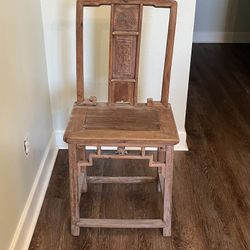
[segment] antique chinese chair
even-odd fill
[[[172,0],[78,0],[76,11],[77,95],[77,100],[73,108],[69,122],[63,139],[68,143],[69,156],[71,214],[71,234],[77,237],[80,233],[80,227],[135,228],[163,228],[163,236],[171,236],[171,212],[173,165],[173,152],[174,146],[179,140],[170,104],[168,102],[170,77],[176,20],[177,3]],[[141,183],[151,181],[157,181],[163,197],[163,219],[100,219],[80,218],[79,205],[82,192],[87,192],[87,183]],[[110,35],[108,103],[98,103],[95,97],[84,99],[83,54],[83,11],[85,6],[100,6],[103,5],[111,5]],[[163,77],[161,100],[156,102],[152,98],[148,98],[146,103],[137,103],[138,72],[143,6],[150,6],[170,9],[164,70]],[[86,168],[93,165],[93,160],[99,158],[132,159],[148,159],[149,167],[158,169],[158,178],[150,177],[119,177],[87,176]],[[117,147],[117,154],[103,154],[101,146],[112,146]],[[158,156],[156,161],[152,155],[145,153],[145,147],[156,147],[158,151]],[[140,155],[126,151],[125,147],[140,147]],[[96,146],[97,150],[87,156],[85,150],[85,146]]]

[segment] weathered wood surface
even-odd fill
[[[78,225],[82,227],[90,227],[109,228],[162,228],[167,225],[161,220],[159,219],[122,219],[124,220],[118,219],[80,219]]]
[[[141,34],[142,16],[143,6],[139,4],[135,5],[127,4],[116,4],[111,6],[111,17],[110,40],[110,46],[109,91],[109,103],[112,104],[127,103],[133,105],[137,103],[137,96],[138,74],[139,62],[140,46]]]
[[[81,192],[88,192],[87,191],[87,171],[86,167],[80,167],[78,163],[77,162],[78,168],[78,184],[79,190],[82,190],[79,193],[79,197],[81,197]],[[77,149],[78,151],[78,159],[82,161],[86,160],[86,151],[85,147],[81,147]]]
[[[163,203],[163,220],[167,226],[163,228],[163,235],[166,236],[171,236],[171,232],[172,204],[172,194],[173,174],[173,164],[174,150],[173,146],[167,146],[165,157],[166,166],[163,169],[164,182]]]
[[[167,42],[165,60],[163,76],[163,83],[162,88],[161,101],[163,105],[167,106],[169,101],[169,93],[170,81],[172,62],[174,45],[175,33],[176,24],[177,12],[177,4],[173,4],[170,10],[170,13],[168,31]]]
[[[88,156],[88,160],[84,161],[78,161],[78,166],[81,168],[85,168],[88,166],[93,166],[93,160],[96,159],[113,159],[124,160],[128,159],[133,160],[133,159],[138,160],[148,160],[148,167],[156,167],[165,168],[165,158],[163,162],[154,161],[154,157],[153,153],[146,155],[142,156],[142,155],[131,154],[131,153],[125,155],[113,154],[102,154],[90,153]]]
[[[158,191],[162,193],[163,196],[164,194],[164,178],[165,168],[162,168],[158,167],[157,171],[158,181],[158,185],[157,187]],[[166,157],[165,156],[166,150],[165,152],[164,148],[158,148],[157,151],[157,161],[160,162],[165,162]]]
[[[71,200],[70,198],[71,216],[71,229],[72,235],[77,236],[79,235],[80,231],[79,226],[76,226],[76,224],[79,220],[80,217],[79,212],[79,208],[80,198],[79,191],[78,178],[79,174],[77,162],[77,149],[75,144],[69,144],[69,159],[70,165],[69,169],[70,189],[70,194]]]
[[[129,4],[133,5],[134,4],[139,5],[137,4],[142,4],[146,6],[161,7],[169,8],[173,6],[176,6],[176,1],[172,0],[129,0]],[[96,1],[90,0],[78,0],[79,3],[85,6],[98,6],[102,5],[121,4],[128,4],[128,1],[122,0],[94,0]]]
[[[176,144],[179,139],[172,111],[171,106],[165,107],[158,103],[154,103],[154,107],[148,107],[143,104],[136,106],[116,107],[114,108],[110,107],[106,104],[99,104],[95,107],[84,107],[74,106],[64,137],[65,141],[70,143],[75,142],[90,145],[107,145],[130,146],[155,146],[158,144]]]
[[[81,5],[80,1],[77,1],[76,12],[76,79],[77,83],[76,87],[77,97],[77,103],[82,103],[84,100],[84,78],[83,57],[84,59],[83,50],[83,16],[84,18],[83,11],[84,11]]]
[[[90,176],[88,177],[87,178],[87,182],[90,183],[106,183],[104,184],[113,183],[127,184],[132,183],[145,183],[156,182],[157,178],[155,177],[144,176],[140,176],[120,177],[99,176]]]
[[[86,130],[99,130],[97,129],[106,130],[112,130],[135,131],[160,131],[160,126],[159,115],[157,109],[141,108],[136,108],[138,109],[132,108],[124,108],[120,109],[110,108],[99,108],[88,111],[86,116],[84,126]]]

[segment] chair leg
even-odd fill
[[[173,152],[174,146],[167,146],[166,149],[166,162],[165,169],[163,172],[165,178],[164,189],[164,199],[163,204],[164,202],[163,216],[163,220],[166,224],[167,225],[164,229],[163,227],[163,236],[171,236],[171,219],[172,199],[172,192],[173,172]]]
[[[80,171],[81,176],[82,174],[82,179],[81,188],[80,192],[87,192],[87,174],[86,167],[83,167],[82,171]],[[79,159],[84,161],[85,159],[86,161],[86,151],[85,146],[79,150]]]
[[[160,179],[159,168],[158,170],[158,174],[157,187],[157,191],[160,192],[161,192],[161,188]]]
[[[75,144],[68,144],[69,150],[69,169],[70,189],[70,195],[71,215],[71,234],[74,236],[79,236],[80,234],[80,227],[76,225],[78,223],[80,219],[79,212],[79,196],[78,177],[77,154],[77,149]]]
[[[162,192],[163,195],[164,189],[164,178],[162,168],[158,167],[157,169],[158,179],[157,186],[157,190],[158,192]],[[158,148],[157,155],[157,161],[162,162],[166,161],[165,160],[165,152],[163,148]]]
[[[83,177],[82,190],[81,191],[86,193],[87,191],[87,175],[86,166],[83,171]]]

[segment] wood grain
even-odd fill
[[[165,170],[163,167],[164,185],[164,189],[163,196],[164,201],[163,216],[163,221],[164,221],[166,225],[167,226],[163,228],[163,235],[166,236],[171,236],[171,228],[172,200],[172,194],[173,174],[173,160],[174,154],[173,150],[174,150],[173,146],[167,146],[167,147],[165,155],[165,163],[166,161]]]
[[[130,5],[124,4],[122,5],[115,5],[114,8],[114,18],[113,31],[138,31],[139,21],[139,5]]]
[[[122,110],[111,108],[107,109],[95,109],[88,112],[86,116],[84,125],[86,129],[95,130],[99,129],[106,130],[142,131],[160,131],[160,126],[159,115],[156,109],[137,109],[123,108]],[[145,121],[150,120],[151,118],[152,122],[145,123]],[[133,125],[136,124],[136,126]]]
[[[95,107],[84,107],[74,106],[70,118],[64,137],[65,142],[74,142],[97,146],[101,145],[134,146],[157,146],[157,144],[174,144],[178,143],[179,139],[172,111],[171,106],[166,107],[161,104],[155,102],[153,108],[148,107],[144,104],[133,106],[123,106],[111,108],[106,104],[99,104]]]
[[[110,177],[104,176],[106,177],[100,176],[89,176],[87,179],[88,183],[106,183],[104,184],[113,183],[119,183],[123,184],[136,183],[144,183],[155,182],[156,180],[156,178],[154,177],[143,176],[123,177]]]
[[[137,38],[136,36],[128,35],[115,35],[112,41],[113,45],[112,62],[112,79],[135,79],[135,61],[137,42]]]
[[[177,11],[177,4],[175,1],[170,8],[169,22],[167,40],[165,59],[163,78],[162,90],[161,99],[162,104],[166,106],[168,105],[169,93],[170,81],[172,62],[174,45],[174,41],[176,25]]]
[[[110,50],[109,95],[109,103],[114,104],[127,103],[131,105],[135,105],[137,98],[137,90],[138,74],[139,60],[140,40],[142,16],[142,8],[140,5],[122,4],[116,4],[111,6],[111,16],[110,39]],[[122,81],[126,79],[126,82]]]
[[[77,94],[77,103],[82,103],[84,100],[84,79],[83,60],[84,57],[83,52],[83,9],[82,5],[80,1],[77,1],[76,8],[76,74],[77,88],[76,86]]]
[[[68,145],[69,149],[69,161],[70,165],[69,167],[70,185],[70,193],[71,201],[70,199],[71,215],[71,231],[72,235],[77,236],[79,236],[80,232],[80,229],[78,225],[77,227],[77,222],[78,222],[80,218],[79,211],[79,204],[80,198],[79,191],[78,178],[79,172],[78,174],[77,157],[77,151],[76,144],[70,144]]]
[[[146,6],[161,7],[169,8],[173,5],[175,4],[175,0],[130,0],[129,3],[130,5],[134,5],[142,4]],[[78,0],[82,5],[87,6],[94,6],[118,4],[128,4],[127,1],[121,0],[94,0],[96,1],[90,0]]]
[[[101,220],[95,219],[97,220],[89,219],[80,219],[78,225],[82,227],[90,227],[109,228],[162,228],[166,225],[165,224],[162,220],[158,219],[129,219],[125,219],[121,220],[117,219],[99,219]]]
[[[131,106],[134,102],[134,94],[135,84],[129,80],[126,79],[126,81],[116,80],[112,79],[111,81],[110,88],[111,86],[112,98],[113,102],[119,104],[131,104]]]
[[[127,160],[148,160],[148,167],[153,168],[163,168],[165,174],[165,167],[166,163],[165,158],[163,162],[158,161],[154,161],[154,155],[152,154],[153,153],[142,156],[143,155],[128,154],[122,155],[124,154],[104,154],[100,155],[95,153],[90,153],[88,157],[88,161],[86,158],[86,161],[78,161],[78,163],[77,163],[79,168],[84,168],[93,166],[94,159],[108,159]]]

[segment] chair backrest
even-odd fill
[[[84,81],[83,58],[83,13],[84,7],[107,5],[111,5],[110,34],[109,69],[109,78],[108,103],[111,104],[126,103],[132,105],[136,105],[137,101],[138,72],[140,48],[141,33],[143,6],[150,6],[170,9],[166,50],[162,85],[161,100],[162,104],[168,106],[169,87],[173,50],[176,21],[177,3],[173,0],[77,0],[76,15],[76,50],[77,80],[77,103],[79,104],[84,101]]]

